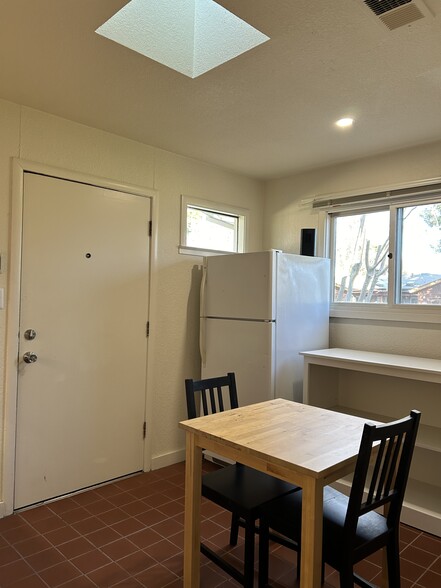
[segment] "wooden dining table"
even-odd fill
[[[323,487],[353,471],[358,453],[363,427],[367,420],[357,417],[290,401],[279,398],[181,422],[180,426],[186,433],[185,521],[184,528],[184,588],[198,588],[200,584],[200,518],[202,463],[202,450],[206,449],[302,487],[303,491],[302,522],[302,540],[300,588],[318,588],[321,584],[321,556],[323,501]]]

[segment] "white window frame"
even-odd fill
[[[203,256],[238,253],[242,253],[246,251],[247,235],[247,230],[249,214],[249,210],[242,208],[221,203],[185,195],[181,195],[181,220],[179,253],[183,254]],[[234,216],[238,218],[238,227],[237,252],[200,248],[187,245],[187,215],[188,207],[194,207],[216,213],[230,215]]]
[[[389,285],[388,292],[388,302],[384,304],[354,303],[331,302],[330,317],[376,320],[398,321],[428,323],[441,323],[441,305],[420,305],[395,303],[397,281],[399,268],[396,267],[396,227],[397,209],[408,206],[435,203],[440,201],[441,187],[441,177],[430,180],[426,180],[413,185],[402,185],[376,189],[369,192],[321,196],[313,200],[313,207],[319,208],[318,229],[318,251],[324,256],[332,259],[333,228],[332,217],[340,212],[358,214],[384,209],[388,209],[390,213],[390,226],[389,233],[391,258],[388,262]],[[331,301],[333,300],[334,276],[332,271],[330,286]]]

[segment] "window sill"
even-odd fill
[[[181,254],[197,256],[203,257],[217,255],[229,255],[237,253],[232,251],[213,250],[194,247],[180,245],[178,248],[178,252]]]
[[[441,323],[441,306],[432,306],[396,305],[393,306],[373,304],[339,303],[331,304],[330,315],[331,318],[348,318],[368,320],[375,320],[404,322],[427,323],[437,324]]]

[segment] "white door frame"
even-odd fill
[[[149,316],[151,321],[152,309],[156,307],[157,219],[157,191],[149,188],[121,183],[104,178],[58,168],[35,162],[14,158],[12,162],[12,186],[9,265],[7,300],[6,335],[4,428],[2,479],[3,502],[0,502],[0,516],[12,514],[14,506],[15,464],[15,441],[17,421],[18,358],[20,305],[22,238],[22,224],[24,185],[24,172],[32,172],[109,189],[149,198],[151,202],[152,236],[150,246]],[[153,401],[148,391],[152,389],[152,360],[155,337],[151,334],[147,342],[146,415],[147,427],[144,450],[144,471],[151,470],[151,449],[152,445],[151,426]]]

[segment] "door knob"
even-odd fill
[[[24,362],[29,364],[34,363],[38,360],[36,359],[38,359],[36,354],[32,352],[25,352],[23,356],[23,358]]]

